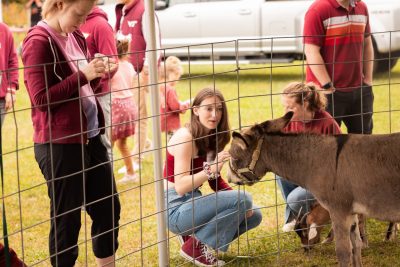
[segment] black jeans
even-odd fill
[[[96,257],[103,258],[113,255],[118,247],[118,229],[120,214],[120,204],[111,167],[106,149],[99,135],[90,139],[88,144],[35,144],[34,150],[36,160],[47,182],[49,199],[50,197],[51,226],[49,238],[49,247],[52,266],[73,267],[78,256],[78,248],[77,244],[81,222],[81,208],[84,203],[86,210],[93,221],[91,231],[93,250]]]
[[[374,96],[371,86],[364,85],[364,86],[351,92],[344,92],[336,91],[332,94],[327,96],[328,100],[327,110],[335,119],[339,125],[341,125],[342,120],[347,127],[348,133],[367,134],[371,134],[373,127],[372,114],[373,116],[373,108]]]

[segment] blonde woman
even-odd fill
[[[107,151],[101,139],[101,134],[104,134],[104,116],[100,105],[93,92],[108,69],[112,71],[116,68],[115,60],[109,59],[110,66],[106,66],[105,61],[98,57],[89,62],[85,39],[79,29],[97,0],[46,0],[43,5],[42,12],[44,20],[30,30],[24,41],[22,56],[24,67],[25,84],[30,97],[32,109],[31,113],[34,130],[34,148],[35,158],[47,182],[50,201],[51,224],[49,240],[50,259],[52,266],[74,266],[78,255],[78,238],[81,225],[81,207],[85,204],[85,209],[92,220],[91,234],[94,255],[99,266],[114,266],[114,254],[118,247],[118,224],[120,216],[120,204]]]
[[[325,111],[326,103],[326,96],[312,83],[306,84],[299,82],[294,82],[289,84],[284,88],[282,96],[282,103],[286,112],[293,111],[294,113],[290,123],[284,129],[285,132],[293,132],[297,133],[304,132],[309,132],[319,134],[340,134],[341,130],[336,122],[329,113]],[[283,197],[287,204],[285,215],[285,224],[282,230],[286,232],[293,230],[295,223],[295,219],[299,212],[303,214],[307,213],[310,209],[315,200],[309,191],[288,181],[281,177],[277,176],[277,183],[281,190]]]

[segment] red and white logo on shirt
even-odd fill
[[[132,28],[137,24],[137,20],[129,21],[128,19],[127,23],[130,28]]]

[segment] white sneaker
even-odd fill
[[[118,174],[125,174],[126,172],[126,166],[125,165],[119,169],[118,170]]]
[[[135,172],[139,170],[140,168],[141,170],[141,165],[137,162],[133,162],[133,168]]]
[[[138,178],[136,174],[131,175],[127,174],[125,174],[123,178],[118,181],[118,183],[122,184],[132,182],[138,182]]]
[[[135,172],[139,170],[140,168],[140,164],[136,163],[138,162],[133,162],[133,168]],[[126,172],[126,166],[121,167],[119,170],[118,168],[118,172],[117,170],[118,174],[125,174]]]
[[[153,145],[151,140],[147,138],[146,141],[144,149],[144,151],[152,150],[153,149]]]
[[[284,225],[283,224],[282,231],[285,232],[289,232],[293,231],[296,223],[296,220],[293,220],[289,222]]]

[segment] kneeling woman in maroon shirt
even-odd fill
[[[326,106],[327,99],[323,92],[312,83],[306,84],[298,82],[294,82],[287,85],[283,91],[282,102],[286,112],[293,110],[294,114],[289,124],[284,128],[284,132],[296,132],[294,133],[308,132],[318,134],[340,134],[341,130],[336,122],[329,113],[324,110]],[[295,219],[300,211],[301,215],[308,213],[316,200],[311,193],[304,188],[290,182],[281,177],[277,176],[277,183],[287,204],[285,215],[285,224],[282,229],[285,233],[293,230],[295,223]]]

